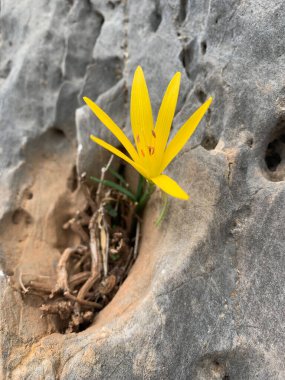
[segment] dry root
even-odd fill
[[[44,300],[41,309],[43,316],[52,314],[57,316],[64,332],[78,332],[90,325],[99,311],[109,303],[126,277],[137,255],[139,235],[139,222],[135,214],[135,205],[124,195],[114,190],[107,189],[100,186],[95,194],[91,192],[84,183],[82,183],[87,199],[87,207],[83,210],[78,211],[72,218],[63,225],[63,229],[70,229],[80,237],[80,245],[73,247],[67,247],[63,252],[57,266],[55,286],[51,286],[51,279],[39,277],[25,282],[25,276],[20,276],[20,284],[22,291],[25,295],[34,294],[40,295]]]

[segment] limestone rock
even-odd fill
[[[32,1],[18,2],[7,0],[1,3],[0,62],[0,171],[1,175],[0,228],[0,277],[1,369],[3,379],[85,379],[185,379],[214,380],[285,379],[284,356],[284,257],[285,146],[284,27],[285,5],[281,2],[234,1],[118,0]],[[168,81],[177,70],[182,71],[182,87],[173,127],[173,134],[194,110],[211,94],[214,98],[213,104],[191,140],[169,168],[168,173],[180,183],[191,196],[189,203],[172,199],[167,217],[159,229],[153,227],[160,205],[159,193],[154,195],[146,210],[139,257],[129,276],[112,302],[100,313],[91,327],[79,334],[62,335],[57,333],[54,321],[39,317],[39,299],[28,300],[12,287],[11,278],[38,274],[53,273],[61,250],[71,239],[61,231],[61,225],[82,201],[77,191],[75,170],[97,175],[109,155],[87,139],[91,131],[114,144],[114,139],[83,104],[81,97],[87,95],[100,104],[130,136],[129,94],[133,73],[138,64],[142,65],[149,87],[155,116]]]

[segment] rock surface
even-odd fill
[[[3,379],[71,380],[86,379],[236,379],[285,379],[284,291],[285,239],[283,206],[285,199],[285,139],[284,26],[285,6],[282,1],[230,1],[144,0],[140,1],[100,0],[29,0],[22,2],[7,0],[1,3],[0,60],[0,170],[1,174],[0,231],[0,277],[1,369]],[[186,147],[168,171],[191,195],[191,202],[172,201],[168,215],[160,229],[154,228],[153,223],[159,208],[159,196],[154,195],[146,213],[139,257],[130,275],[112,302],[100,313],[93,326],[78,334],[59,335],[52,321],[42,319],[34,303],[27,302],[10,286],[9,277],[13,272],[18,279],[25,274],[53,274],[60,250],[70,239],[59,228],[79,202],[74,174],[75,163],[79,172],[97,173],[107,155],[87,138],[96,123],[96,135],[115,142],[83,104],[82,95],[92,96],[125,130],[129,131],[128,107],[129,91],[134,70],[138,64],[142,65],[148,82],[155,115],[168,82],[177,69],[182,72],[182,86],[173,131],[210,95],[214,96],[213,106]]]

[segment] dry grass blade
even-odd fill
[[[139,241],[140,237],[140,223],[141,222],[137,221],[136,226],[135,242],[134,247],[134,254],[133,252],[134,259],[136,259],[138,254]]]
[[[85,306],[89,306],[93,308],[95,308],[102,309],[102,305],[98,303],[94,302],[87,301],[83,299],[79,299],[79,298],[74,296],[68,292],[65,292],[64,294],[66,298],[67,298],[75,302]]]
[[[114,154],[113,156],[112,154],[106,166],[101,169],[101,176],[100,180],[102,181],[104,180],[106,171],[108,170],[114,158]],[[98,206],[100,204],[100,200],[102,193],[102,189],[103,185],[102,182],[100,182],[97,189],[96,196],[96,202]]]
[[[104,277],[106,277],[108,272],[108,262],[109,242],[109,236],[108,227],[104,211],[103,207],[102,209],[101,207],[100,212],[101,216],[99,225],[100,233],[100,240],[102,256]]]

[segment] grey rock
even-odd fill
[[[285,6],[283,2],[225,1],[146,0],[138,1],[36,1],[16,2],[7,0],[1,3],[0,64],[0,171],[1,175],[0,230],[0,280],[1,366],[4,379],[185,379],[214,380],[285,379],[284,352],[284,249],[285,153],[284,26]],[[59,228],[80,202],[76,190],[75,164],[79,174],[85,172],[98,176],[109,155],[89,140],[89,134],[93,133],[113,144],[117,142],[82,102],[82,96],[90,96],[130,135],[129,96],[133,73],[138,64],[142,65],[149,87],[155,116],[168,82],[176,71],[182,71],[182,86],[172,134],[210,94],[214,97],[214,103],[192,138],[167,171],[191,196],[189,203],[172,199],[167,217],[159,229],[153,226],[160,204],[159,194],[155,193],[146,210],[139,257],[127,279],[112,302],[100,313],[91,327],[79,334],[59,335],[54,320],[40,319],[38,300],[29,301],[11,287],[12,270],[18,280],[23,273],[31,275],[53,273],[61,250],[69,240]]]
[[[93,50],[93,56],[94,60],[104,61],[107,66],[115,59],[122,61],[126,58],[127,36],[127,22],[126,1],[114,0],[103,2],[100,0],[90,0],[94,6],[104,16],[104,23],[102,26],[102,33],[100,33]]]
[[[111,154],[107,151],[101,148],[100,149],[91,141],[89,136],[92,134],[104,140],[108,140],[109,143],[116,145],[118,140],[106,129],[87,106],[79,108],[76,112],[76,119],[78,148],[77,161],[77,168],[79,175],[86,173],[88,178],[92,175],[100,178],[101,168],[100,163],[107,164]],[[97,104],[105,110],[108,115],[114,115],[113,119],[123,129],[125,124],[126,114],[126,98],[127,97],[125,80],[122,80],[98,97]]]

